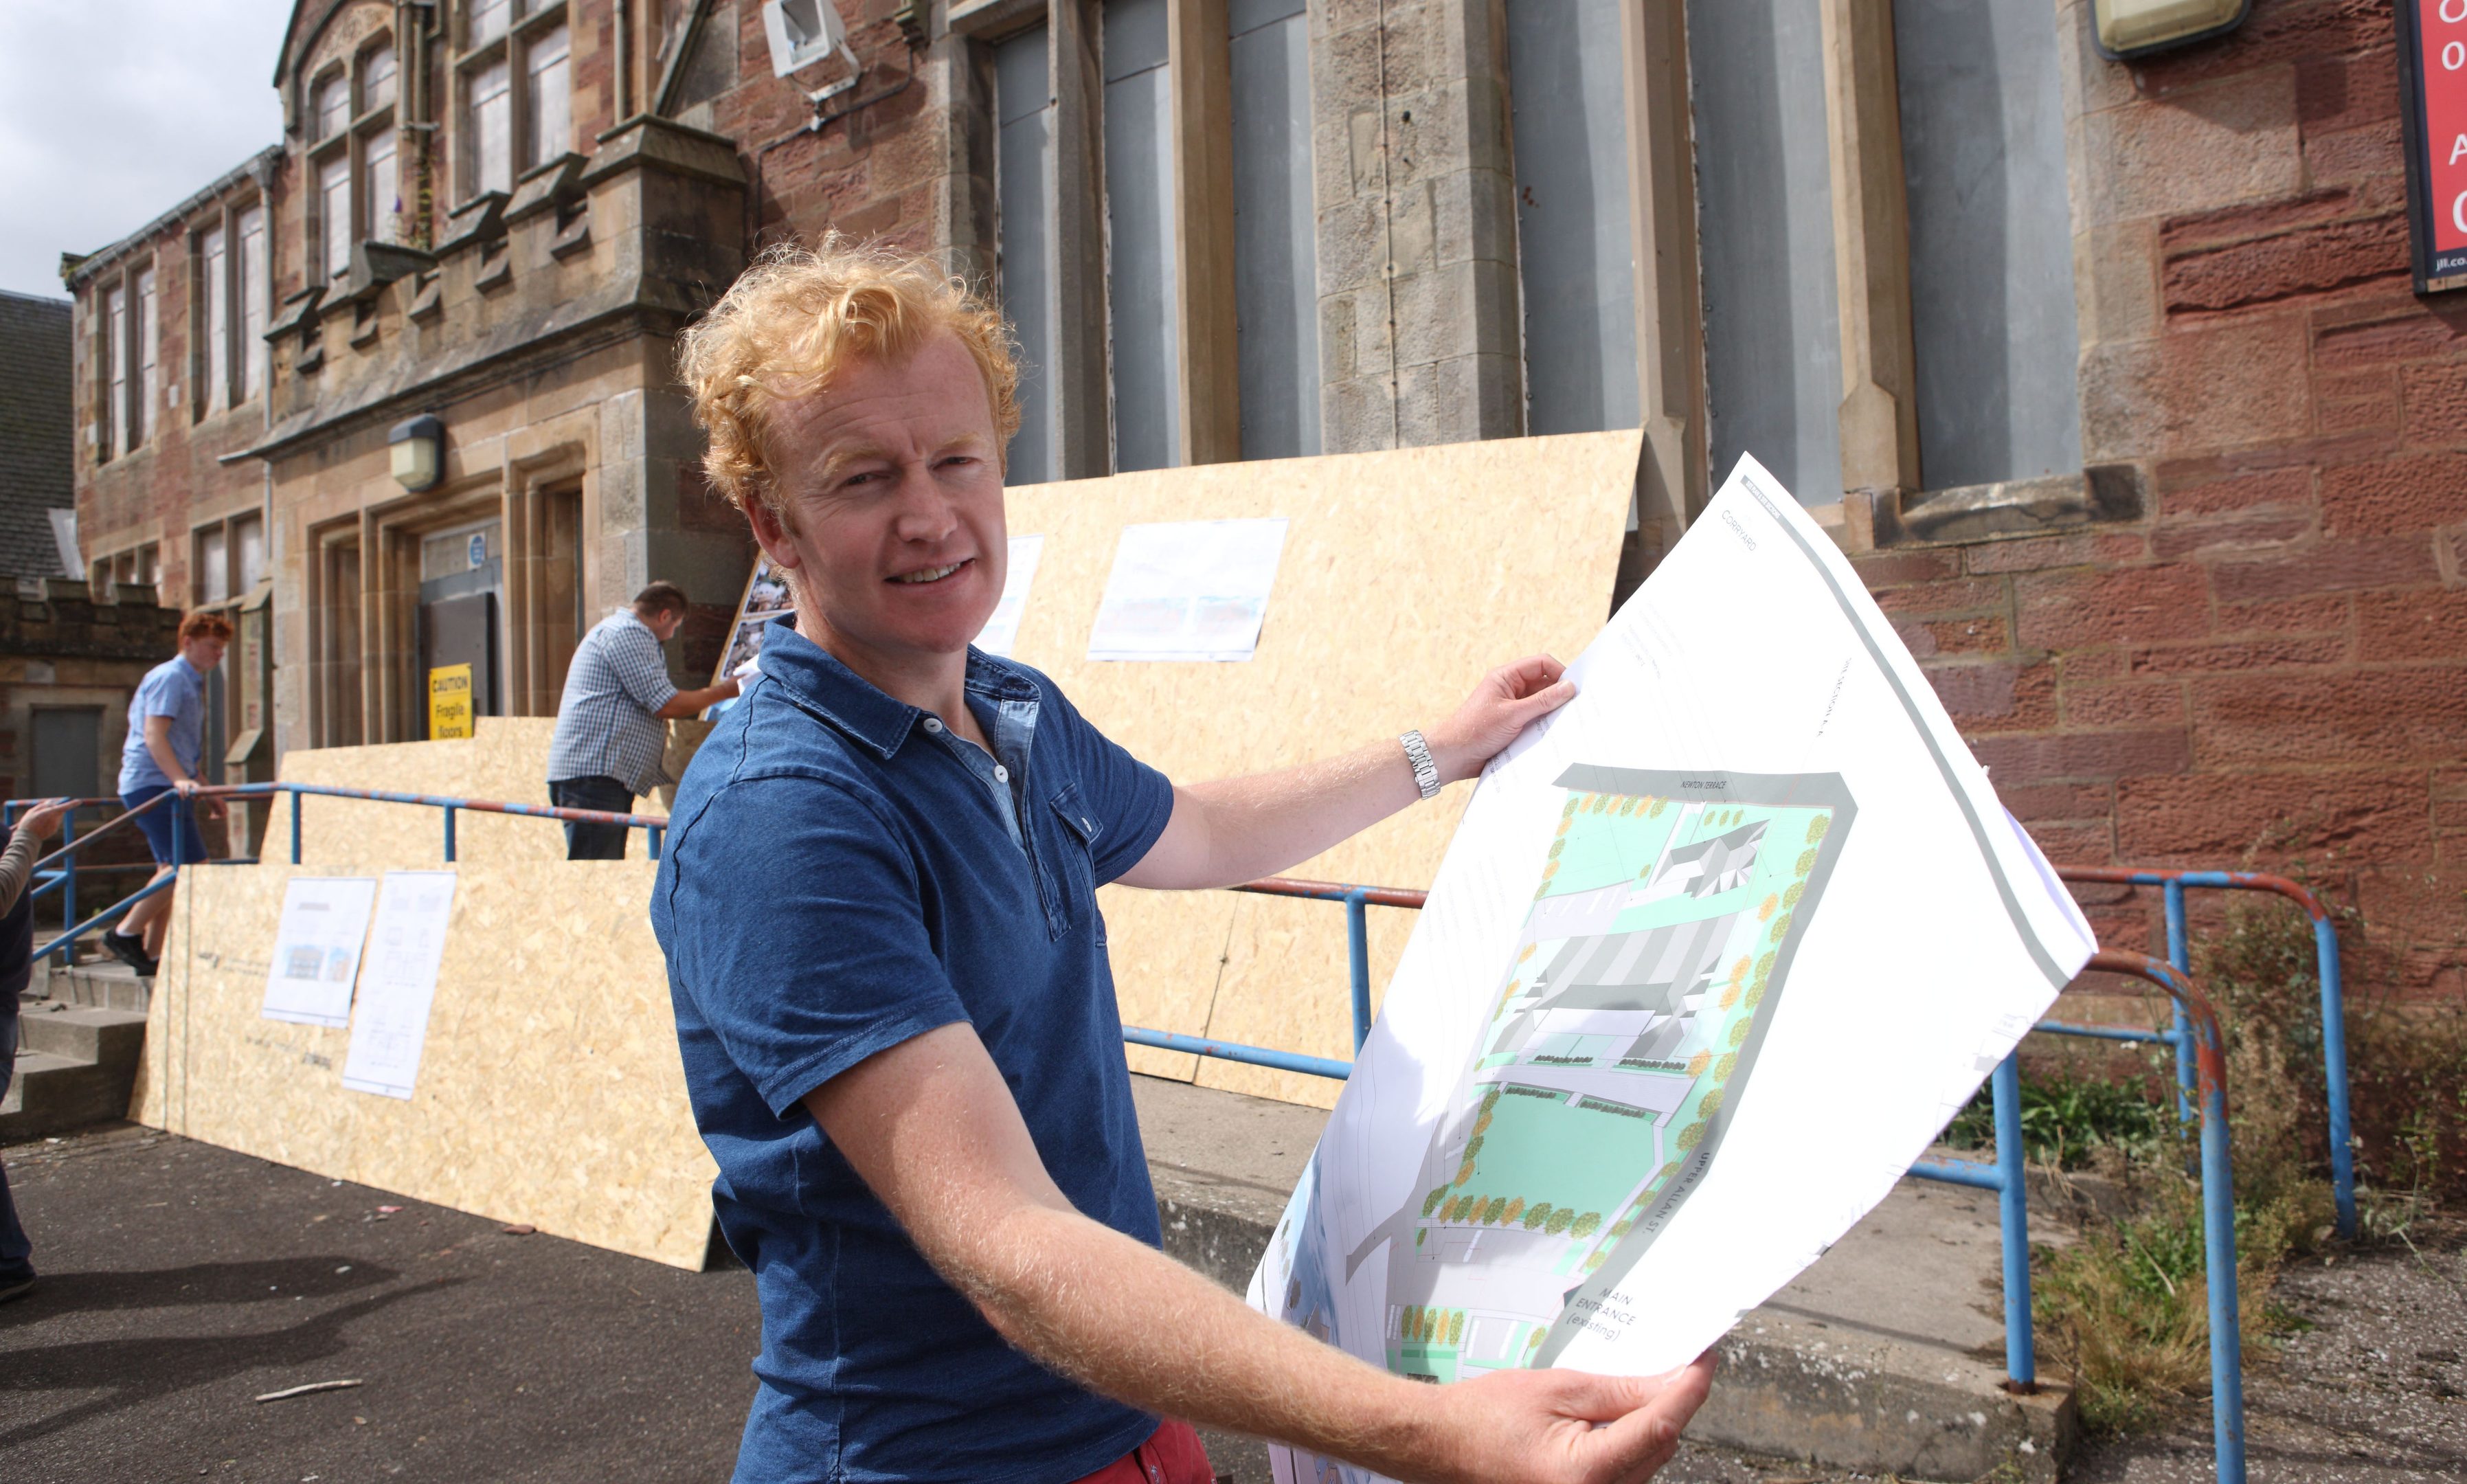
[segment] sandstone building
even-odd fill
[[[2388,0],[2259,0],[2232,33],[2135,63],[2099,55],[2089,0],[847,0],[848,51],[832,48],[816,0],[299,0],[273,72],[285,137],[127,240],[75,261],[79,528],[96,578],[264,614],[261,672],[226,677],[225,740],[263,739],[236,767],[266,770],[280,749],[420,736],[420,675],[446,645],[482,661],[490,712],[549,712],[578,628],[651,577],[680,581],[702,605],[675,654],[680,677],[707,675],[750,545],[696,474],[697,441],[668,372],[675,331],[764,243],[836,230],[929,250],[1001,297],[1031,369],[1012,480],[1638,425],[1648,435],[1625,577],[1640,576],[1743,450],[1763,460],[1839,533],[2020,814],[2060,861],[2304,862],[2409,938],[2414,983],[2467,993],[2457,873],[2467,820],[2467,299],[2410,292],[2393,19]],[[394,477],[389,431],[423,416],[442,425],[438,481],[416,491]]]

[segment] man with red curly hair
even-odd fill
[[[234,630],[222,612],[199,610],[185,615],[178,631],[179,652],[146,674],[130,700],[118,790],[123,803],[135,816],[158,867],[154,881],[175,876],[178,865],[207,860],[208,852],[195,821],[192,797],[201,786],[207,676],[221,661]],[[132,906],[117,927],[102,934],[103,947],[145,977],[153,977],[170,921],[174,883]],[[208,812],[219,816],[224,809],[219,799],[207,800]],[[158,805],[153,802],[167,792],[178,795]]]
[[[1288,1442],[1404,1479],[1635,1483],[1664,1464],[1709,1381],[1703,1362],[1656,1381],[1514,1370],[1438,1387],[1393,1377],[1264,1315],[1164,1254],[1125,1064],[1096,887],[1212,888],[1282,870],[1462,778],[1573,693],[1556,661],[1537,655],[1491,673],[1454,715],[1428,729],[1274,775],[1178,787],[1099,734],[1043,674],[970,648],[999,600],[1005,576],[1004,446],[1018,424],[1015,371],[1000,319],[926,263],[829,242],[758,263],[685,338],[680,366],[710,441],[706,472],[740,507],[797,605],[766,633],[759,672],[700,749],[679,789],[650,910],[668,962],[690,1099],[720,1172],[713,1198],[726,1239],[756,1273],[763,1313],[759,1381],[735,1473],[740,1484],[862,1479],[991,1484],[1212,1484],[1192,1422]]]

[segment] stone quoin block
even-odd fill
[[[2133,652],[2132,672],[2139,676],[2158,676],[2236,672],[2346,663],[2351,657],[2349,641],[2343,633],[2326,634],[2270,634],[2243,641],[2145,647]]]
[[[2450,684],[2432,683],[2417,670],[2367,671],[2327,674],[2249,674],[2206,676],[2190,682],[2198,758],[2206,768],[2245,765],[2275,766],[2445,762],[2467,753],[2467,654],[2451,670]]]
[[[2020,641],[2025,647],[2062,650],[2100,644],[2188,638],[2208,631],[2208,595],[2200,571],[2189,564],[2110,571],[2091,570],[2019,575],[2014,579]]]
[[[2365,537],[2418,532],[2467,518],[2467,448],[2409,455],[2379,462],[2325,468],[2320,473],[2320,502],[2324,531],[2334,536]]]
[[[2159,502],[2161,520],[2205,515],[2256,507],[2304,504],[2314,497],[2314,470],[2308,466],[2266,469],[2186,483],[2177,488],[2163,484]]]
[[[2264,869],[2291,858],[2335,851],[2344,856],[2419,862],[2433,858],[2422,772],[2336,767],[2298,772],[2132,778],[2119,782],[2116,791],[2116,837],[2120,857],[2138,862],[2221,864],[2254,858]]]
[[[1980,739],[1972,750],[1999,782],[2020,784],[2103,779],[2183,772],[2191,765],[2191,745],[2183,729],[1991,736]]]
[[[2356,599],[2357,658],[2365,662],[2458,662],[2467,658],[2467,591],[2449,589],[2439,591],[2359,594]]]
[[[2373,537],[2308,542],[2285,555],[2259,559],[2216,561],[2209,567],[2212,589],[2222,603],[2293,597],[2343,590],[2433,585],[2441,579],[2428,536],[2408,537]]]

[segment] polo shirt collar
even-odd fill
[[[884,759],[891,760],[927,712],[889,696],[796,630],[792,615],[782,615],[768,626],[760,654],[760,674],[783,687],[790,698]],[[1040,701],[1042,694],[1025,670],[970,647],[963,684],[969,692],[996,700]]]

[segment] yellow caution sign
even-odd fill
[[[467,663],[432,668],[428,674],[428,735],[432,740],[471,738],[474,734],[471,666]]]

